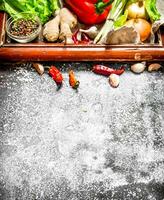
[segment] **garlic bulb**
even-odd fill
[[[158,63],[152,63],[154,64],[150,64],[148,67],[148,71],[150,72],[159,70],[161,67],[162,66]]]
[[[144,62],[140,62],[142,63],[137,63],[132,65],[131,67],[131,71],[133,71],[135,73],[141,73],[145,70],[146,66],[146,63]]]
[[[115,88],[118,87],[120,81],[119,80],[119,75],[113,74],[112,73],[109,77],[109,82],[111,86]]]
[[[86,33],[91,39],[94,39],[97,35],[99,31],[97,27],[95,26],[94,26],[90,27],[90,28],[86,30],[84,29],[80,29],[80,32]]]
[[[42,64],[38,63],[33,63],[33,66],[38,73],[39,75],[43,75],[44,71],[44,68]]]

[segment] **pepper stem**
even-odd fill
[[[104,11],[104,9],[110,5],[115,1],[113,0],[109,0],[108,2],[104,2],[101,0],[97,0],[99,1],[95,4],[96,12],[100,14]]]

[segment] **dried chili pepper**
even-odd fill
[[[70,69],[69,74],[69,82],[70,86],[74,89],[77,89],[79,86],[80,82],[75,78],[75,75],[72,69],[71,71]]]
[[[72,40],[74,41],[74,44],[88,44],[92,41],[91,40],[88,36],[88,35],[84,33],[79,31],[78,29],[72,36]]]
[[[62,74],[55,66],[51,66],[49,69],[49,74],[57,84],[62,84],[63,78]]]
[[[124,73],[125,69],[123,66],[121,68],[117,69],[110,68],[106,66],[102,65],[94,65],[92,70],[94,73],[106,76],[110,76],[108,75],[113,74],[122,75],[120,74]]]

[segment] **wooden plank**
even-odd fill
[[[46,48],[43,47],[37,48],[32,47],[28,48],[15,48],[3,47],[5,48],[0,48],[0,60],[3,61],[145,61],[143,60],[150,61],[164,61],[164,48],[144,48],[140,49],[138,48],[134,49],[130,48],[107,48],[109,49],[103,48],[89,48],[83,47],[85,48],[67,48],[63,47],[53,48],[54,47]]]
[[[5,42],[5,28],[6,18],[6,14],[2,12],[0,12],[0,46],[2,46]]]

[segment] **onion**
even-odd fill
[[[151,30],[151,24],[147,21],[144,19],[139,18],[137,19],[132,19],[128,20],[125,24],[125,26],[132,27],[130,26],[134,27],[139,34],[140,35],[140,39],[142,42],[146,40],[150,36]]]
[[[126,10],[128,10],[128,19],[140,18],[147,19],[148,15],[147,17],[147,14],[144,4],[143,0],[138,0],[140,1],[131,4],[127,6]]]

